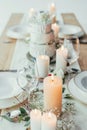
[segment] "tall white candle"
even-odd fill
[[[67,63],[66,58],[67,60],[68,55],[68,51],[66,47],[65,49],[64,46],[60,46],[62,47],[56,50],[56,69],[58,70],[59,69],[63,69],[61,70],[65,71]]]
[[[65,71],[67,63],[65,59],[61,54],[56,52],[56,70],[58,70],[63,69],[61,70]]]
[[[33,17],[35,15],[35,11],[32,7],[29,11],[29,17]]]
[[[60,47],[57,51],[58,54],[59,52],[62,56],[63,54],[63,56],[66,60],[68,56],[68,49],[66,48],[62,45],[61,48]]]
[[[41,78],[43,78],[47,76],[49,72],[49,61],[50,63],[49,58],[47,55],[41,55],[37,57],[36,60],[35,71],[37,76]]]
[[[50,7],[50,14],[52,19],[52,23],[56,23],[56,8],[54,3],[52,3]]]
[[[49,76],[45,78],[44,81],[44,109],[47,110],[53,110],[55,114],[60,114],[61,113],[62,103],[62,79],[56,76],[50,77],[52,76]]]
[[[30,113],[30,124],[31,130],[41,130],[41,111],[36,109],[34,111],[33,109]]]
[[[55,23],[53,24],[52,25],[52,29],[54,32],[55,37],[58,37],[59,28],[57,24]]]
[[[50,7],[50,12],[51,14],[55,14],[56,10],[55,4],[53,2]]]
[[[56,116],[52,113],[48,112],[50,113],[43,113],[41,125],[41,130],[56,130],[56,124],[57,120]]]

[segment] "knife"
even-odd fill
[[[0,70],[0,72],[17,72],[17,70]]]

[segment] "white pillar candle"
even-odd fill
[[[55,14],[56,10],[55,4],[53,2],[50,7],[50,12],[51,14]]]
[[[54,3],[52,3],[50,7],[50,14],[52,19],[52,23],[56,23],[56,8]]]
[[[55,23],[53,24],[52,25],[52,29],[54,32],[55,37],[58,37],[59,28],[57,24]]]
[[[65,59],[67,59],[68,55],[68,49],[66,48],[62,45],[61,48],[59,48],[57,52],[61,53],[61,56],[62,54]]]
[[[61,52],[57,49],[56,52],[56,70],[63,69],[61,70],[65,71],[67,63],[64,57]]]
[[[36,109],[35,109],[31,111],[30,114],[30,126],[31,130],[41,130],[41,111]]]
[[[44,109],[47,110],[54,110],[52,111],[56,114],[60,114],[61,113],[62,103],[62,79],[56,76],[49,76],[45,78],[44,81]]]
[[[41,130],[56,130],[57,117],[52,113],[48,112],[50,113],[43,113],[41,125]]]
[[[61,70],[65,71],[67,63],[66,58],[67,60],[68,54],[68,49],[66,48],[63,47],[65,46],[61,46],[61,48],[57,49],[56,52],[56,69],[58,70],[59,69],[63,69]]]
[[[29,11],[29,17],[33,17],[35,15],[35,11],[32,7]]]
[[[41,55],[37,57],[36,60],[35,70],[36,76],[41,77],[39,78],[43,78],[47,76],[49,72],[49,61],[50,63],[49,58],[47,55]]]

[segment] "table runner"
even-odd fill
[[[65,24],[69,24],[79,26],[81,28],[85,35],[81,38],[86,39],[87,39],[87,36],[83,28],[80,24],[75,15],[76,14],[70,13],[63,13],[62,16],[64,23]],[[87,57],[86,59],[87,52],[87,45],[85,44],[80,44],[80,54],[79,63],[82,71],[83,70],[87,70]]]
[[[0,70],[8,70],[10,66],[12,58],[14,51],[16,40],[15,39],[11,39],[6,36],[7,29],[11,26],[16,24],[20,23],[21,18],[22,20],[23,14],[14,14],[16,13],[12,14],[3,32],[0,38]]]

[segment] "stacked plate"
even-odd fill
[[[30,35],[29,30],[29,27],[26,25],[20,24],[22,25],[15,25],[8,28],[7,32],[7,36],[11,38],[18,39],[24,39],[28,37],[29,39]]]
[[[71,25],[67,25],[69,24],[60,26],[60,29],[58,35],[59,38],[63,38],[67,37],[71,38],[80,37],[84,35],[84,33],[79,26]]]
[[[16,72],[12,73],[14,72],[0,72],[0,109],[11,107],[16,105],[24,101],[27,97],[23,91],[23,89],[20,89],[22,88],[18,85],[17,80],[17,73]],[[27,82],[25,80],[23,86],[25,86]]]
[[[87,71],[82,71],[84,72],[79,73],[75,78],[71,79],[68,85],[68,89],[72,96],[77,99],[86,104],[87,104]]]

